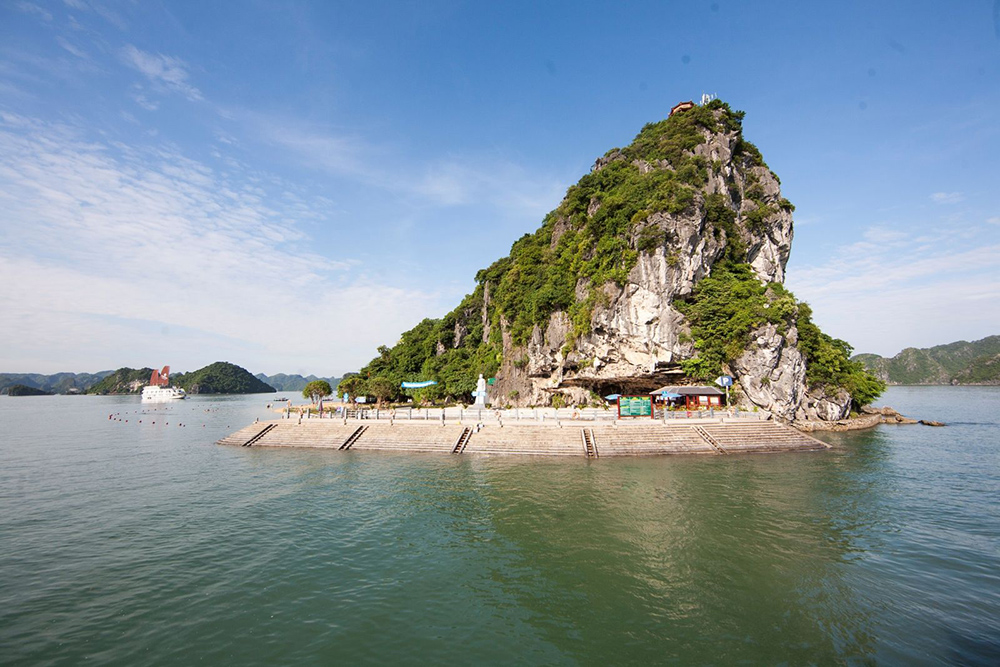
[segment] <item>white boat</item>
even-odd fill
[[[186,398],[186,391],[180,388],[176,387],[153,386],[152,385],[144,387],[140,400],[147,402],[162,402]]]
[[[150,384],[143,389],[141,400],[145,402],[164,402],[186,398],[186,392],[181,388],[169,386],[169,366],[165,366],[161,371],[153,370],[151,377]]]

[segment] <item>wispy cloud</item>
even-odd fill
[[[24,13],[36,16],[42,20],[48,22],[53,21],[53,15],[46,9],[37,4],[25,1],[20,1],[13,4],[17,9]]]
[[[960,192],[935,192],[930,197],[933,202],[940,204],[951,204],[958,203],[964,200],[964,194]]]
[[[46,341],[47,369],[80,359],[82,350],[102,350],[117,363],[156,363],[143,348],[148,346],[158,354],[195,347],[190,340],[214,339],[214,346],[198,348],[199,362],[228,357],[228,353],[253,350],[253,360],[274,372],[284,360],[297,358],[315,369],[323,359],[341,372],[366,362],[374,342],[388,340],[427,313],[440,310],[438,294],[359,279],[356,264],[348,258],[330,259],[313,252],[300,220],[324,220],[329,202],[297,191],[294,185],[243,174],[226,175],[163,144],[144,147],[96,141],[75,128],[8,114],[0,116],[0,306],[8,323],[0,333],[0,366],[20,368],[41,339]],[[172,338],[145,340],[144,327],[173,330]],[[318,338],[334,348],[317,348]]]
[[[133,99],[140,107],[149,111],[156,111],[159,107],[159,102],[157,101],[148,99],[143,93],[135,93],[132,97]]]
[[[903,341],[905,345],[933,345],[1000,331],[1000,267],[996,260],[1000,253],[1000,244],[976,245],[957,235],[940,232],[935,237],[895,238],[886,244],[876,233],[836,250],[828,261],[820,265],[795,269],[788,274],[788,285],[798,296],[812,303],[820,324],[833,335],[848,340],[859,350],[891,355],[898,351],[890,341]]]
[[[144,75],[155,85],[180,94],[193,101],[202,100],[202,93],[188,82],[188,71],[186,63],[181,59],[159,54],[152,54],[141,50],[132,45],[127,45],[119,51],[124,62]]]
[[[246,122],[257,139],[285,150],[301,165],[322,170],[391,192],[400,197],[413,198],[437,206],[487,205],[529,216],[535,221],[559,202],[565,189],[565,179],[531,173],[514,163],[496,156],[465,157],[453,156],[414,164],[403,160],[398,149],[374,143],[354,134],[333,132],[326,128],[305,126],[300,122],[241,112],[231,112],[231,116]]]
[[[77,57],[85,60],[89,60],[89,55],[81,49],[73,44],[63,37],[59,36],[56,40],[59,46],[71,54]]]
[[[995,216],[987,218],[986,222],[990,224],[996,225],[1000,225],[1000,216]]]

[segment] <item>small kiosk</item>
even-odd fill
[[[710,386],[667,386],[650,393],[655,397],[661,397],[669,406],[682,407],[688,410],[715,408],[722,408],[725,404],[725,393],[717,388]]]

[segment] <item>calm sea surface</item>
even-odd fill
[[[548,460],[217,447],[212,441],[258,417],[268,418],[267,396],[194,398],[168,408],[144,409],[134,397],[0,397],[0,664],[177,664],[481,663],[506,664],[777,663],[1000,664],[1000,388],[891,388],[883,402],[913,416],[948,421],[949,427],[885,426],[866,432],[820,436],[835,445],[833,452],[742,457]]]

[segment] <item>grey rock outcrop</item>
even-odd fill
[[[778,180],[766,166],[754,165],[737,153],[738,131],[711,133],[705,130],[705,141],[693,151],[711,165],[708,177],[692,205],[680,213],[654,212],[633,228],[633,248],[640,234],[663,239],[655,248],[642,250],[624,285],[608,283],[600,287],[587,332],[574,337],[574,325],[565,311],[553,313],[545,326],[535,326],[527,346],[515,347],[508,336],[504,336],[503,359],[494,393],[514,405],[547,404],[559,393],[569,402],[587,401],[592,393],[646,391],[684,379],[678,363],[696,354],[684,316],[674,308],[675,300],[690,295],[695,286],[727,252],[727,233],[737,234],[746,260],[762,283],[783,283],[793,235],[792,214],[781,196]],[[774,324],[754,332],[752,345],[729,369],[739,385],[734,397],[746,407],[757,407],[785,420],[807,419],[838,420],[849,414],[850,396],[843,391],[833,397],[807,387],[805,359],[797,348],[795,327],[783,335]],[[738,221],[726,231],[708,220],[705,202],[709,195],[722,195]],[[598,171],[625,156],[617,149],[596,161],[593,171]],[[747,218],[760,207],[767,207],[763,224],[750,225]],[[570,226],[559,219],[555,222],[552,243]],[[645,163],[636,165],[642,173],[670,165]],[[601,205],[592,199],[586,216],[593,217]],[[586,294],[586,285],[578,285],[577,299]]]

